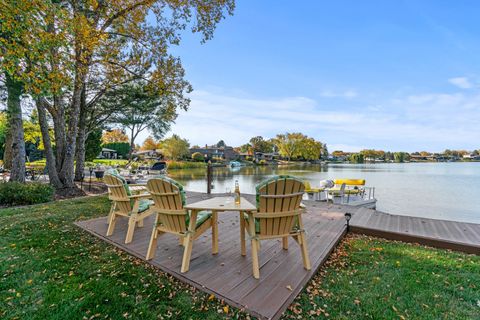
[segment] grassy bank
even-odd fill
[[[352,236],[343,241],[321,272],[312,280],[291,306],[285,318],[297,318],[298,314],[305,318],[360,319],[478,319],[480,315],[480,257],[472,255],[433,249],[411,244],[400,243],[362,236]]]
[[[234,317],[237,311],[227,307],[217,300],[190,287],[128,255],[84,232],[71,223],[78,220],[107,215],[110,205],[105,196],[64,201],[24,208],[0,210],[0,278],[0,319],[9,319],[160,319],[164,318],[181,319],[201,318],[206,319],[218,319],[227,312]]]
[[[74,221],[107,215],[110,205],[106,197],[92,197],[51,203],[22,208],[0,209],[0,319],[164,319],[214,319],[231,318],[245,318],[246,315],[201,292],[194,289],[88,234],[73,225]],[[378,319],[475,319],[480,313],[480,257],[364,237],[355,236],[343,242],[325,267],[308,285],[285,314],[283,318]]]
[[[189,169],[198,168],[206,168],[206,163],[202,162],[195,162],[177,161],[168,161],[168,164],[167,169],[170,170]]]

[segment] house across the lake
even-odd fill
[[[463,155],[463,159],[465,160],[476,161],[480,161],[480,156],[479,154],[471,153],[469,154],[467,154]]]
[[[100,153],[97,158],[104,159],[118,159],[118,152],[115,150],[106,148],[102,148],[101,152]]]
[[[223,159],[228,161],[235,160],[239,158],[239,153],[235,151],[233,147],[229,146],[211,146],[205,145],[205,147],[194,147],[190,148],[190,154],[200,153],[206,158],[210,159],[214,158],[218,158]]]
[[[279,159],[280,157],[279,153],[275,152],[268,153],[260,152],[255,152],[255,161],[258,162],[263,160],[269,162],[271,162]]]

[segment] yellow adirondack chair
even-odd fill
[[[143,227],[143,219],[154,213],[153,209],[151,207],[152,202],[148,200],[152,196],[148,194],[142,194],[132,195],[125,180],[120,176],[113,172],[104,175],[104,181],[108,189],[109,198],[112,202],[112,206],[108,218],[108,223],[107,236],[111,236],[113,234],[116,222],[118,216],[129,217],[127,233],[125,241],[126,245],[132,241],[135,228],[138,221],[138,227]]]
[[[258,279],[260,275],[259,268],[258,252],[260,240],[278,238],[282,238],[283,245],[283,249],[288,250],[288,237],[292,237],[301,247],[302,258],[305,269],[310,270],[311,266],[304,232],[300,206],[305,187],[302,181],[290,176],[277,176],[260,183],[257,187],[257,212],[246,216],[246,228],[251,239],[252,251],[253,276]]]
[[[155,255],[158,237],[163,233],[169,233],[179,236],[180,244],[185,246],[185,251],[192,251],[192,242],[214,225],[211,211],[201,211],[197,213],[191,213],[197,215],[195,230],[193,235],[189,237],[188,231],[190,220],[190,212],[182,207],[185,205],[185,194],[182,185],[173,180],[165,177],[150,179],[147,183],[147,188],[151,195],[155,203],[155,209],[157,213],[157,217],[153,229],[146,257],[147,260],[152,259]],[[181,270],[182,273],[187,270]],[[213,240],[218,242],[218,239]]]

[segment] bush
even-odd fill
[[[205,161],[205,157],[200,152],[196,152],[191,155],[193,156],[191,156],[194,161],[200,162]]]
[[[117,151],[118,155],[120,155],[123,159],[127,158],[130,150],[130,144],[127,142],[116,142],[112,143],[107,143],[102,145],[103,148],[106,148],[111,149]]]
[[[202,162],[189,162],[173,161],[169,161],[167,164],[167,169],[170,170],[180,169],[199,168],[205,168],[206,166],[206,164]]]
[[[37,183],[29,183],[9,182],[4,183],[0,183],[0,205],[6,206],[10,206],[27,205],[47,202],[53,200],[54,190],[51,186],[47,184]]]

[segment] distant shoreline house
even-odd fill
[[[97,158],[104,159],[118,159],[118,152],[115,150],[106,148],[102,148],[101,152],[100,153],[97,157]]]
[[[256,162],[262,161],[270,162],[274,161],[279,160],[280,156],[279,153],[275,152],[268,153],[260,152],[255,152],[254,158]]]
[[[206,158],[210,159],[217,158],[223,159],[228,161],[233,160],[237,160],[240,156],[238,152],[235,151],[233,147],[229,146],[220,146],[222,147],[204,145],[206,147],[194,147],[190,148],[190,155],[197,153],[201,154]]]
[[[410,161],[413,162],[420,162],[424,161],[435,162],[443,162],[458,161],[461,159],[457,156],[448,155],[441,153],[434,153],[429,155],[411,154],[410,157]]]
[[[464,155],[463,156],[462,158],[465,160],[467,160],[480,161],[480,155],[472,153]]]

